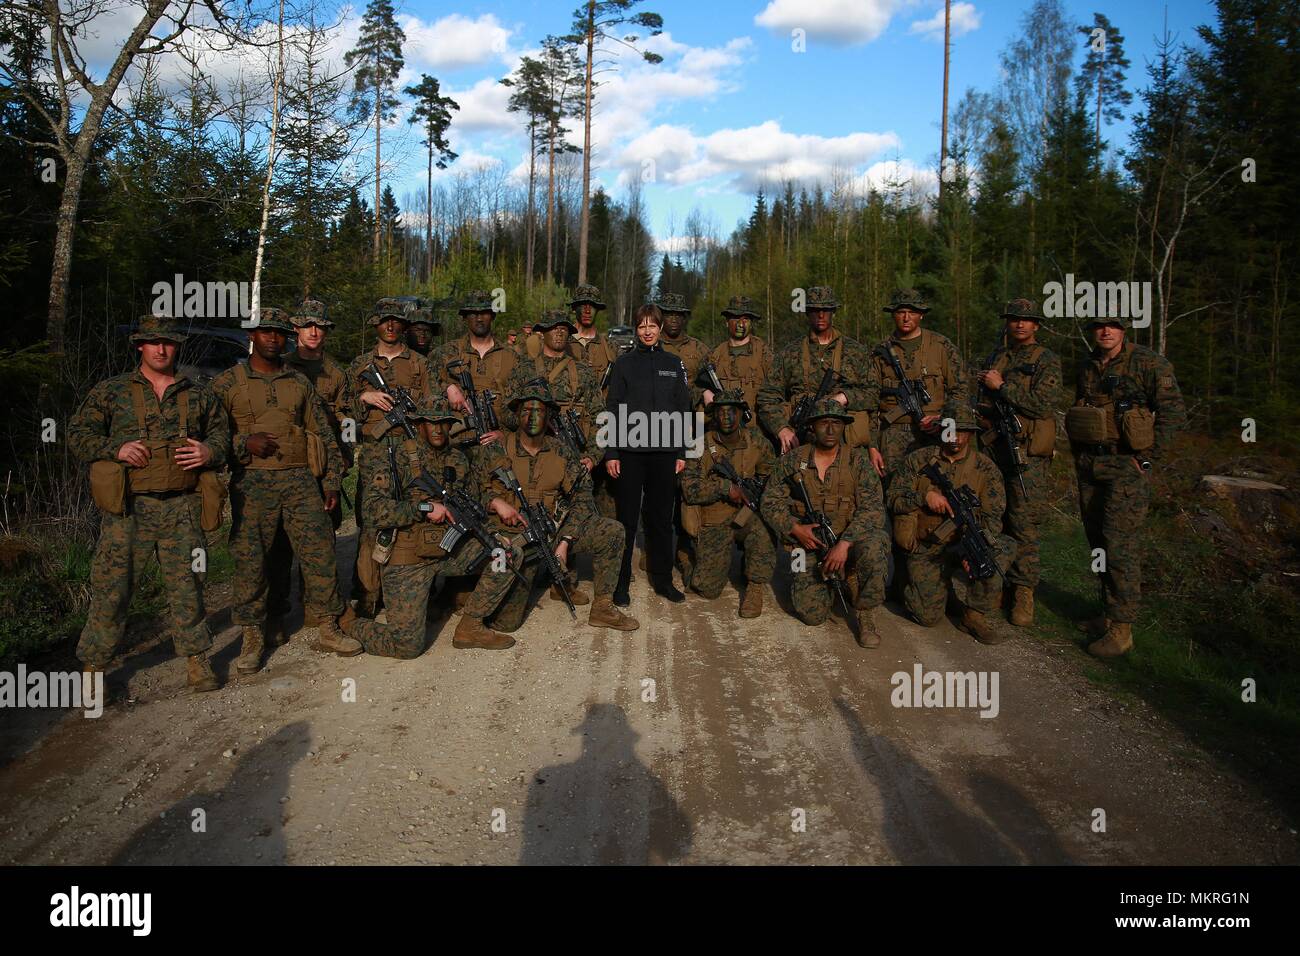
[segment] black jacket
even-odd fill
[[[687,380],[685,367],[680,358],[658,345],[647,347],[638,340],[635,347],[615,360],[610,378],[606,408],[613,417],[611,440],[605,454],[606,459],[618,459],[621,453],[654,452],[674,452],[677,458],[684,458],[685,443],[627,448],[619,446],[624,430],[632,427],[627,417],[637,412],[648,416],[655,412],[672,412],[680,415],[680,423],[673,431],[673,437],[684,438],[690,425],[687,420],[691,411],[691,395]],[[653,438],[654,429],[647,419],[646,433],[649,440]],[[620,428],[620,420],[628,422]]]

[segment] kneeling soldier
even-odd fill
[[[705,437],[703,453],[697,458],[688,459],[681,476],[683,526],[694,539],[695,560],[689,586],[708,599],[718,598],[725,586],[731,562],[733,540],[742,548],[747,585],[738,612],[740,618],[756,618],[762,613],[764,588],[771,582],[775,563],[775,544],[770,530],[749,505],[759,506],[762,488],[776,463],[770,442],[752,425],[741,426],[747,402],[743,391],[734,388],[714,395],[710,404],[713,422]],[[758,490],[760,495],[751,496],[720,470],[753,482],[750,490]]]
[[[999,644],[1010,636],[998,620],[985,615],[996,607],[999,575],[989,568],[988,577],[976,580],[968,567],[959,567],[955,551],[949,549],[959,541],[952,505],[923,471],[933,464],[958,492],[967,487],[973,494],[971,505],[978,530],[992,551],[999,568],[1006,566],[1015,542],[1000,535],[1005,507],[1004,483],[997,465],[972,444],[972,435],[982,429],[973,410],[966,405],[947,405],[940,423],[941,445],[918,448],[899,461],[889,487],[889,507],[893,515],[894,541],[906,555],[907,582],[902,595],[908,610],[922,626],[935,626],[944,616],[948,591],[944,578],[951,575],[954,594],[963,608],[958,627],[984,644]]]
[[[797,615],[807,625],[821,625],[830,614],[833,590],[847,602],[845,587],[853,595],[859,645],[865,648],[877,647],[881,642],[873,610],[883,603],[888,566],[889,543],[884,528],[883,497],[880,480],[863,449],[851,448],[844,440],[845,429],[854,416],[831,397],[815,404],[810,420],[814,439],[809,446],[793,448],[778,460],[768,481],[761,505],[762,517],[784,542],[795,544],[804,551],[804,568],[793,566],[791,597]],[[834,545],[825,541],[819,525],[823,517],[835,539]]]
[[[502,479],[501,472],[511,472],[529,503],[543,510],[556,526],[555,540],[548,542],[563,569],[575,550],[592,555],[595,595],[588,617],[589,625],[631,631],[639,627],[637,620],[620,612],[611,602],[620,567],[624,537],[622,525],[596,513],[588,472],[579,460],[564,451],[558,441],[546,435],[548,416],[556,410],[548,391],[535,383],[513,397],[509,405],[519,421],[519,430],[502,441],[503,451],[480,473],[489,477],[490,508],[509,531],[526,525],[516,493]],[[520,627],[528,611],[532,589],[516,582],[493,620],[494,628],[511,633]],[[553,580],[552,597],[563,597]],[[524,560],[539,560],[530,548]],[[524,547],[523,538],[513,538],[514,546]],[[534,576],[543,574],[540,565]]]
[[[441,488],[459,488],[478,504],[478,489],[469,483],[470,464],[464,453],[449,446],[449,424],[458,421],[445,399],[435,402],[434,408],[407,415],[418,420],[419,435],[391,447],[392,461],[385,460],[371,476],[362,506],[365,510],[366,525],[382,535],[387,530],[395,532],[389,553],[380,567],[387,624],[357,617],[346,629],[372,655],[407,659],[419,656],[424,650],[426,614],[431,588],[437,576],[455,577],[483,571],[466,603],[453,637],[453,647],[462,648],[505,649],[514,646],[514,639],[486,628],[483,622],[505,597],[521,556],[503,541],[497,554],[486,552],[484,543],[467,535],[446,543],[444,537],[455,519],[443,500],[435,500],[430,483],[420,488],[421,479],[430,476]]]

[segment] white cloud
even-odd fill
[[[894,14],[905,4],[905,0],[770,0],[766,7],[754,18],[754,22],[775,32],[788,33],[796,28],[804,30],[808,39],[821,41],[834,45],[853,45],[866,43],[876,39],[888,26]]]
[[[958,2],[951,6],[951,31],[953,38],[978,29],[981,23],[981,16],[972,3]],[[922,35],[926,39],[942,42],[944,34],[944,9],[939,9],[930,19],[914,21],[909,28],[909,33]]]
[[[523,129],[524,119],[507,111],[510,89],[494,78],[484,78],[465,90],[446,89],[442,92],[458,104],[460,110],[453,112],[452,129],[460,131],[505,130]]]
[[[512,55],[510,44],[513,30],[502,26],[494,14],[484,14],[474,19],[458,14],[453,14],[428,23],[412,15],[399,18],[407,39],[403,49],[408,66],[422,66],[434,69],[451,70],[487,64],[493,61],[508,62]]]
[[[886,191],[899,188],[923,195],[932,195],[938,192],[938,175],[936,170],[926,167],[919,167],[909,159],[894,159],[875,163],[856,178],[854,184],[857,191],[864,193],[869,190]]]

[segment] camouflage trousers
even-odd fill
[[[883,603],[888,566],[890,542],[882,528],[872,532],[869,538],[852,544],[845,570],[845,576],[849,594],[857,593],[851,604],[856,609],[871,609]],[[792,558],[791,600],[796,614],[803,623],[814,626],[824,623],[830,615],[833,604],[839,600],[822,573],[820,557],[812,553],[806,553],[802,569]]]
[[[1022,491],[1014,469],[1002,467],[1007,503],[1003,524],[1004,531],[1014,542],[1013,558],[1007,573],[1007,585],[1036,588],[1040,577],[1040,558],[1039,551],[1040,529],[1048,510],[1047,500],[1050,459],[1041,457],[1028,458],[1022,475],[1028,498]],[[1001,467],[1002,458],[995,458]]]
[[[601,516],[613,519],[617,518],[616,501],[613,492],[610,478],[604,467],[603,461],[597,461],[596,465],[591,474],[593,495],[598,512]]]
[[[82,662],[103,666],[110,660],[125,631],[132,590],[148,559],[157,558],[169,603],[169,623],[176,653],[187,656],[202,653],[212,645],[212,635],[204,620],[203,585],[206,573],[194,571],[195,549],[206,549],[206,540],[200,528],[200,502],[197,493],[167,498],[139,495],[131,497],[128,514],[121,516],[104,514],[91,570],[91,595],[87,618],[75,653]]]
[[[772,581],[776,558],[775,539],[767,525],[755,514],[745,511],[750,516],[743,527],[736,528],[732,522],[702,528],[694,540],[695,559],[692,574],[689,582],[692,588],[706,598],[715,599],[721,594],[728,580],[733,542],[742,549],[744,574],[747,582],[762,584]]]
[[[406,659],[418,657],[424,651],[427,608],[432,586],[437,576],[454,577],[465,575],[483,553],[483,547],[478,541],[465,539],[451,556],[407,565],[384,565],[381,572],[387,624],[359,618],[349,629],[350,636],[361,642],[367,653],[378,656]],[[509,570],[494,571],[490,558],[485,564],[463,612],[467,616],[482,619],[490,616],[505,597],[514,579]],[[511,566],[518,568],[522,557],[516,547],[507,555]]]
[[[996,608],[1002,580],[996,573],[983,581],[972,581],[961,565],[954,549],[946,545],[920,545],[916,551],[905,553],[907,580],[903,590],[903,604],[916,620],[924,626],[933,626],[941,621],[946,610],[949,582],[957,602],[976,611],[987,614]],[[1001,535],[994,539],[998,565],[1005,571],[1016,543],[1009,536]]]
[[[575,530],[567,524],[559,530],[564,534],[573,534],[576,540],[570,545],[569,568],[574,567],[574,553],[585,553],[591,555],[593,564],[593,589],[596,598],[612,596],[618,578],[624,543],[624,528],[618,521],[603,517],[594,517]],[[531,573],[525,569],[523,573],[529,584],[527,588],[511,576],[508,594],[490,623],[493,629],[508,633],[518,630],[528,613],[530,598],[545,571],[540,559],[529,550],[524,552],[526,561],[534,567]],[[511,535],[512,549],[524,548],[523,536]]]
[[[1141,529],[1146,517],[1150,499],[1149,478],[1138,471],[1130,455],[1095,456],[1083,454],[1076,459],[1076,472],[1079,486],[1081,515],[1090,549],[1104,549],[1106,571],[1100,574],[1105,596],[1105,614],[1109,619],[1122,623],[1136,623],[1141,601]]]
[[[304,589],[303,600],[305,620],[319,622],[338,617],[344,609],[337,582],[334,533],[317,481],[305,467],[279,471],[246,469],[231,479],[230,492],[232,519],[229,548],[236,567],[232,598],[232,620],[239,625],[259,625],[267,619],[270,574],[268,560],[277,530],[282,525],[301,566]]]
[[[292,567],[294,560],[294,551],[282,521],[275,535],[267,561],[268,591],[267,604],[269,617],[279,617],[289,613],[292,601]],[[342,522],[342,498],[340,494],[339,501],[329,515],[333,529],[337,532]],[[300,568],[297,578],[300,594],[305,592]],[[321,622],[308,619],[304,619],[305,626],[313,626]]]
[[[370,476],[376,467],[387,467],[386,447],[382,441],[377,442],[368,440],[356,447],[355,460],[357,471],[357,482],[354,494],[354,515],[357,527],[357,550],[354,564],[351,594],[360,604],[377,599],[381,586],[381,567],[373,561],[372,555],[375,545],[375,533],[365,529],[361,505]]]

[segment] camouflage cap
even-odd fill
[[[430,310],[426,308],[414,308],[409,313],[407,317],[410,325],[426,325],[432,327],[439,327],[440,323],[434,318]]]
[[[247,331],[255,331],[259,329],[267,329],[278,330],[288,334],[295,332],[295,327],[291,322],[287,313],[282,309],[271,307],[261,307],[257,314],[255,323]]]
[[[571,334],[576,334],[578,330],[569,318],[569,314],[563,310],[552,309],[544,311],[539,319],[535,320],[532,326],[534,331],[547,331],[559,325],[567,326]]]
[[[1037,304],[1032,300],[1025,298],[1016,298],[1007,302],[1002,311],[1000,317],[1005,320],[1018,319],[1029,319],[1041,324],[1043,317],[1039,311]]]
[[[381,298],[374,307],[368,321],[370,325],[376,326],[388,318],[396,318],[409,323],[408,308],[407,303],[395,298]]]
[[[507,330],[507,336],[513,336],[517,337],[521,331],[517,328],[511,328]]]
[[[585,303],[590,303],[598,310],[606,309],[606,304],[600,300],[600,291],[595,285],[583,284],[576,287],[571,299],[568,303],[569,308]]]
[[[748,404],[743,391],[739,389],[725,389],[715,395],[711,404],[713,407],[728,406],[734,406],[747,407]]]
[[[805,306],[805,310],[813,309],[836,310],[841,306],[832,288],[828,286],[812,286],[807,291]]]
[[[942,409],[941,420],[953,419],[957,431],[979,431],[983,430],[975,411],[971,406],[957,403],[949,403]]]
[[[808,417],[809,422],[822,418],[832,417],[847,422],[853,422],[853,416],[848,410],[833,398],[823,398],[815,403],[812,412]]]
[[[558,407],[545,380],[540,378],[535,378],[525,383],[510,399],[508,406],[513,412],[525,401],[534,399],[543,401],[550,408]]]
[[[737,295],[730,298],[727,307],[723,309],[721,314],[729,319],[743,317],[761,318],[760,314],[754,309],[754,302],[749,296]]]
[[[290,316],[290,321],[295,327],[299,328],[314,324],[324,328],[332,328],[335,324],[327,318],[327,311],[325,303],[319,299],[306,298],[299,303]]]
[[[158,341],[168,341],[179,345],[186,341],[187,336],[180,331],[182,325],[174,318],[146,314],[139,319],[136,330],[130,336],[130,342],[135,343]]]
[[[653,300],[653,304],[657,306],[662,313],[691,314],[684,295],[672,292],[660,292]]]
[[[434,423],[442,421],[457,422],[461,420],[455,412],[446,398],[442,397],[434,400],[431,405],[421,410],[427,414],[422,415],[426,420]]]
[[[919,291],[914,288],[897,289],[892,293],[889,304],[883,307],[884,311],[891,313],[903,308],[907,308],[923,314],[931,309]]]
[[[1085,325],[1085,329],[1090,329],[1097,326],[1110,325],[1117,325],[1127,330],[1132,328],[1132,319],[1125,317],[1112,317],[1098,316],[1089,320]]]
[[[493,312],[493,297],[485,290],[472,290],[466,294],[458,311],[461,315],[471,312]]]

